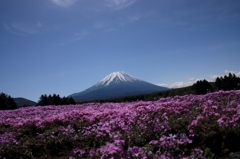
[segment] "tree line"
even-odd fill
[[[48,97],[45,93],[44,95],[41,95],[39,100],[37,104],[39,106],[54,105],[63,105],[76,104],[76,103],[72,97],[62,97],[62,98],[58,95],[54,94],[52,95],[48,95]]]
[[[226,75],[223,77],[218,78],[220,77],[218,77],[216,78],[215,85],[216,89],[223,90],[229,90],[240,89],[240,79],[238,76],[237,78],[235,74],[228,73],[230,74],[227,77]]]
[[[233,90],[240,89],[240,78],[238,77],[234,74],[229,73],[228,76],[226,75],[223,77],[217,77],[215,81],[212,84],[205,80],[201,81],[202,80],[195,82],[197,83],[193,84],[192,89],[194,90],[195,94],[205,94],[209,92],[221,90]]]
[[[60,96],[55,94],[51,95],[49,95],[43,94],[45,95],[41,95],[37,104],[37,106],[55,105],[65,105],[76,104],[76,103],[72,97],[60,97]],[[11,96],[4,93],[1,93],[0,96],[0,110],[8,110],[17,109],[18,107],[16,103],[12,97]]]
[[[1,93],[0,96],[0,110],[9,110],[16,109],[18,108],[16,103],[12,97],[4,93]]]

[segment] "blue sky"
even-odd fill
[[[160,0],[36,0],[0,0],[0,91],[15,97],[22,97],[37,101],[42,94],[59,94],[65,96],[82,91],[95,84],[110,73],[117,71],[124,71],[140,79],[156,84],[172,87],[179,87],[191,84],[199,79],[214,80],[215,77],[224,75],[230,71],[240,76],[240,0],[234,0]]]

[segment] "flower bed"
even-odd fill
[[[191,95],[162,98],[157,101],[143,102],[143,101],[124,103],[90,103],[78,105],[30,107],[11,110],[0,111],[0,158],[96,158],[119,158],[133,159],[148,158],[156,159],[160,158],[164,159],[181,158],[191,159],[192,158],[206,158],[223,157],[228,155],[232,152],[240,151],[240,91],[219,91],[205,95]]]

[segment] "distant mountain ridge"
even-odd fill
[[[122,71],[120,72],[114,72],[110,74],[104,78],[96,84],[89,88],[81,92],[68,95],[78,102],[104,99],[114,98],[121,97],[151,93],[167,90],[170,88],[158,86],[145,81],[139,79]]]
[[[38,104],[36,102],[23,98],[19,97],[17,98],[13,98],[18,107],[29,106],[35,106]]]

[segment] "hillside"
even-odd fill
[[[14,98],[14,100],[18,107],[29,106],[35,106],[38,104],[35,102],[24,98],[18,97],[19,98]]]

